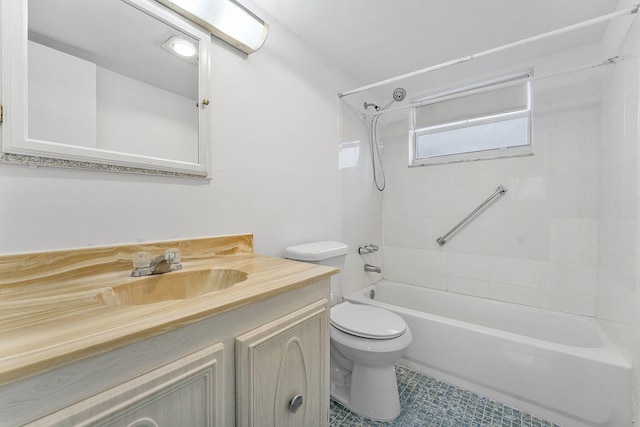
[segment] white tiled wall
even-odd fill
[[[596,310],[596,295],[599,221],[599,152],[601,132],[601,81],[587,73],[534,84],[533,140],[535,156],[489,160],[414,168],[408,168],[407,119],[402,117],[385,118],[384,157],[387,166],[388,188],[384,195],[384,257],[385,278],[465,294],[593,316]],[[449,239],[441,249],[435,239],[444,234],[490,195],[500,183],[509,190]]]
[[[638,204],[640,194],[638,190],[639,171],[638,162],[640,135],[639,131],[640,77],[640,24],[636,19],[618,52],[625,60],[609,71],[603,79],[603,137],[600,155],[602,165],[599,183],[600,195],[599,256],[597,290],[597,317],[634,368],[634,405],[636,409],[636,420],[640,401],[638,390],[640,386],[640,292],[638,270],[639,264]]]
[[[382,266],[382,193],[378,192],[373,183],[373,178],[370,149],[368,145],[368,130],[365,123],[361,119],[359,112],[349,104],[343,101],[339,101],[338,109],[339,117],[339,133],[340,167],[342,186],[342,239],[349,247],[349,253],[346,258],[342,279],[343,293],[348,294],[381,279],[382,275],[375,273],[368,273],[364,271],[364,264],[368,263],[373,265]],[[358,255],[358,248],[371,243],[380,247],[378,252],[365,255]]]

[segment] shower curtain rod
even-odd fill
[[[483,51],[431,66],[412,72],[404,74],[348,91],[337,93],[340,98],[408,78],[409,78],[468,61],[515,47],[582,28],[617,18],[623,16],[637,13],[640,8],[640,3],[634,6],[627,8],[608,14],[565,27],[544,33],[531,37]]]
[[[363,114],[362,118],[369,116],[375,116],[415,107],[420,107],[439,102],[484,92],[522,84],[523,81],[538,81],[586,70],[598,68],[604,66],[616,64],[625,58],[621,56],[615,56],[597,64],[578,67],[553,73],[537,76],[531,76],[496,84],[480,87],[475,89],[463,90],[453,93],[446,94],[441,96],[437,95],[426,98],[420,101],[400,106]]]

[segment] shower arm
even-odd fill
[[[499,185],[496,189],[494,193],[469,214],[462,220],[457,224],[447,233],[443,236],[439,237],[436,241],[441,247],[448,241],[446,239],[468,221],[485,206],[493,200],[496,196],[500,195],[504,195],[508,190],[503,186]]]

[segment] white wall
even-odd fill
[[[210,107],[214,110],[213,139],[213,181],[206,181],[48,168],[31,168],[20,165],[0,164],[0,253],[5,254],[246,232],[255,233],[255,252],[280,256],[285,246],[311,240],[341,238],[341,190],[338,166],[336,93],[340,88],[353,85],[345,77],[269,16],[263,14],[270,24],[270,33],[264,48],[249,57],[215,39],[212,53],[214,90]]]
[[[40,139],[60,143],[95,148],[97,144],[96,123],[97,119],[96,102],[97,93],[96,64],[31,41],[28,44],[28,107],[29,137],[33,139]]]
[[[197,98],[192,99],[129,77],[102,67],[97,67],[96,73],[97,89],[97,147],[101,149],[187,162],[198,163],[198,128],[199,110],[196,106]]]
[[[586,315],[595,315],[597,272],[597,243],[598,147],[600,131],[599,80],[589,73],[578,73],[569,77],[533,82],[533,132],[534,156],[408,168],[407,113],[393,113],[395,117],[385,118],[384,157],[387,166],[388,188],[384,195],[384,256],[385,278],[460,293]],[[585,47],[523,64],[521,70],[533,66],[536,74],[541,75],[599,61],[595,46]],[[489,196],[500,183],[509,190],[453,236],[440,248],[436,241]],[[501,68],[496,63],[490,73],[498,76],[513,68]]]
[[[357,100],[339,100],[340,131],[339,135],[340,151],[340,164],[342,188],[342,241],[349,246],[350,252],[346,259],[342,280],[344,293],[348,294],[381,279],[382,275],[377,273],[364,271],[364,263],[381,266],[383,261],[382,208],[383,193],[379,192],[374,185],[369,143],[368,128],[361,118],[361,112],[353,105],[363,105]],[[381,247],[378,252],[362,255],[358,254],[358,248],[370,244]]]
[[[600,201],[599,254],[597,317],[634,368],[634,404],[636,415],[640,406],[639,390],[640,386],[640,287],[638,280],[639,255],[638,214],[639,188],[638,145],[640,141],[640,119],[639,115],[640,93],[640,22],[636,19],[617,50],[618,54],[624,56],[625,60],[606,74],[602,88],[603,108],[603,135],[601,151]],[[610,29],[609,35],[623,34],[628,28],[621,25]]]

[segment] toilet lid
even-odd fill
[[[380,308],[362,304],[353,304],[349,302],[344,302],[331,308],[330,319],[332,325],[343,332],[359,337],[377,339],[390,339],[400,336],[406,332],[407,326],[403,319],[394,313]]]

